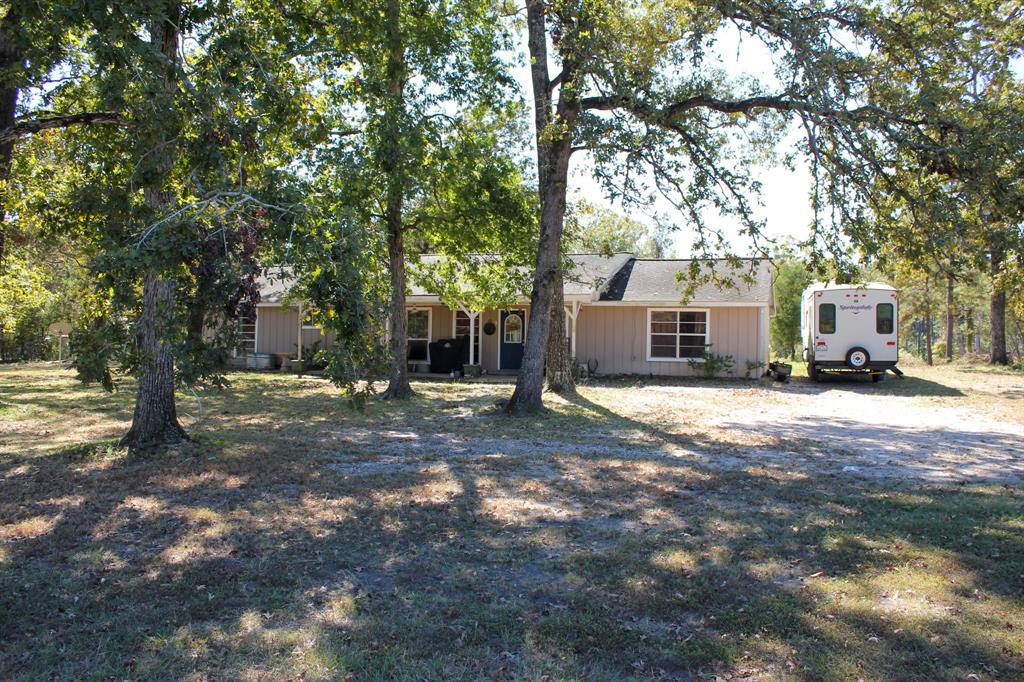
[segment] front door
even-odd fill
[[[500,318],[499,342],[500,348],[500,355],[499,370],[519,370],[521,366],[524,350],[526,323],[525,311],[520,310],[501,311]]]

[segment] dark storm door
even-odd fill
[[[500,358],[499,369],[504,370],[520,370],[523,356],[526,327],[526,320],[525,311],[521,310],[501,311],[500,318],[499,340],[500,348]]]

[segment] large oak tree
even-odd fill
[[[222,1],[187,3],[176,0],[141,0],[137,2],[84,4],[78,17],[82,38],[75,67],[48,98],[63,111],[107,111],[121,125],[79,127],[64,141],[65,171],[51,182],[69,187],[46,200],[65,201],[54,225],[82,236],[102,304],[73,335],[81,378],[110,384],[112,364],[132,373],[138,380],[132,427],[121,443],[133,447],[174,443],[187,437],[177,419],[175,388],[203,383],[223,385],[222,368],[234,338],[235,320],[256,304],[261,244],[277,225],[288,221],[295,195],[289,166],[307,102],[304,76],[287,56],[289,34],[269,4]],[[55,64],[56,74],[66,67],[66,62]]]
[[[943,112],[932,111],[919,88],[909,87],[906,96],[881,105],[872,98],[872,86],[888,74],[885,46],[898,39],[903,8],[872,3],[731,0],[718,2],[617,2],[610,0],[525,0],[535,118],[540,206],[539,244],[531,302],[533,307],[522,370],[508,410],[516,414],[541,408],[546,351],[552,327],[563,314],[560,302],[560,258],[570,163],[574,153],[588,151],[605,186],[625,201],[648,201],[653,193],[674,206],[691,223],[697,255],[730,249],[726,239],[706,224],[705,212],[713,209],[737,221],[742,236],[757,239],[762,227],[752,211],[761,185],[748,172],[750,160],[777,145],[790,125],[803,132],[803,148],[814,175],[815,243],[839,252],[841,232],[866,221],[876,175],[886,169],[897,150],[942,147],[934,132]],[[755,45],[775,68],[768,78],[745,72],[731,78],[714,47],[727,32]]]

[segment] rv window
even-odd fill
[[[882,303],[877,306],[876,313],[876,331],[880,334],[892,334],[894,330],[894,306],[890,303]]]
[[[826,334],[831,334],[836,332],[836,305],[827,303],[819,305],[819,333]]]

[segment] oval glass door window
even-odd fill
[[[519,344],[522,342],[523,322],[522,317],[516,313],[511,313],[506,317],[504,322],[503,341],[508,344]]]

